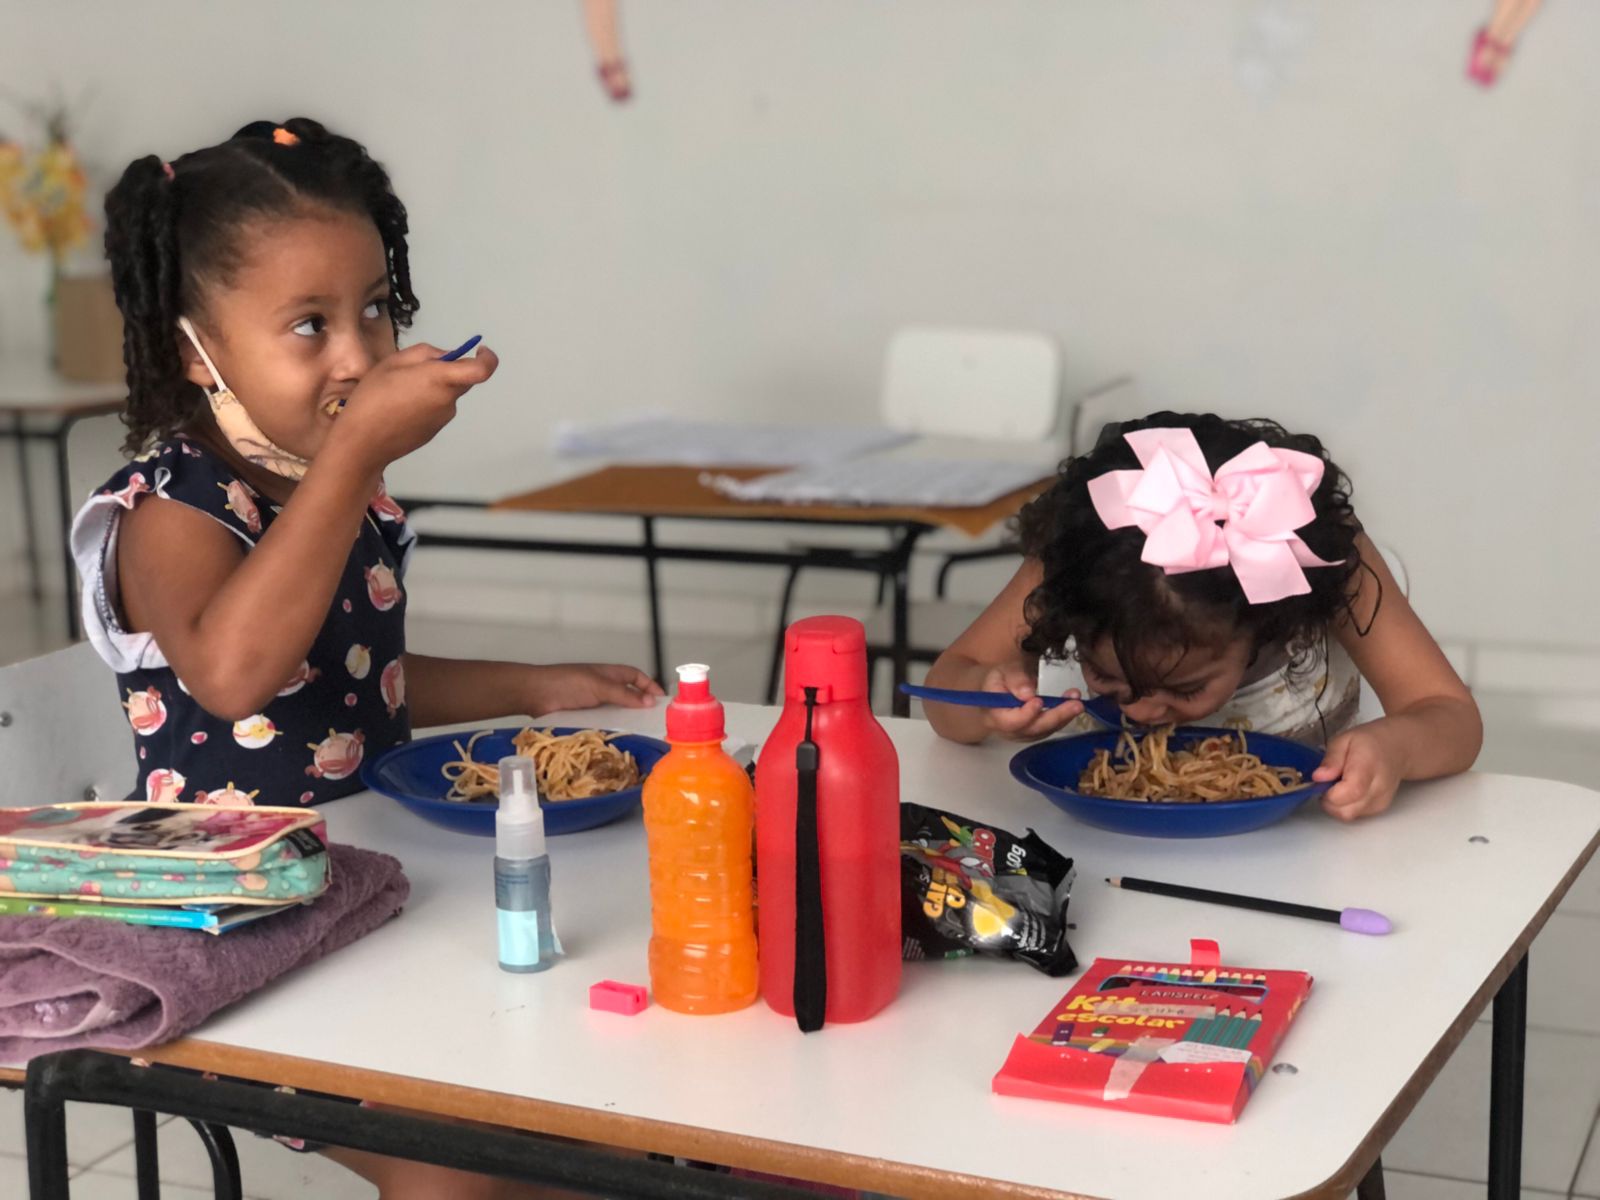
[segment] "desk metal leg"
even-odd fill
[[[910,714],[910,698],[900,690],[902,684],[908,682],[909,668],[909,583],[907,567],[903,566],[893,575],[893,598],[891,651],[893,668],[892,681],[892,715],[907,718]]]
[[[159,1158],[155,1112],[149,1110],[135,1109],[133,1115],[137,1200],[160,1200]]]
[[[1373,1165],[1367,1174],[1359,1183],[1356,1192],[1357,1200],[1386,1200],[1386,1191],[1381,1156]]]
[[[242,1182],[237,1150],[228,1126],[191,1118],[190,1123],[204,1144],[212,1165],[214,1200],[242,1200]]]
[[[765,703],[770,706],[777,703],[780,681],[784,665],[787,631],[794,592],[803,564],[797,562],[788,568],[780,600],[765,695]]]
[[[662,628],[661,605],[658,571],[659,565],[655,535],[654,518],[642,517],[642,538],[647,578],[648,605],[654,677],[665,689],[672,690],[668,678]]]
[[[51,1095],[36,1086],[31,1073],[24,1092],[24,1112],[30,1200],[70,1200],[66,1132],[65,1097]]]
[[[42,597],[42,581],[38,547],[38,535],[31,476],[28,446],[22,414],[14,414],[12,431],[17,451],[20,491],[25,539],[25,550],[29,572],[31,598],[37,603]]]
[[[892,684],[891,712],[896,717],[910,716],[910,698],[901,691],[901,685],[908,682],[910,655],[909,577],[912,554],[923,530],[917,527],[909,527],[904,530],[892,553],[892,632],[891,636]]]
[[[76,601],[76,572],[70,544],[70,533],[73,515],[71,483],[69,473],[68,442],[73,422],[67,418],[54,436],[58,502],[60,521],[60,534],[64,568],[64,598],[67,636],[75,642],[80,636],[81,632]]]
[[[1491,1063],[1488,1192],[1489,1200],[1518,1200],[1521,1194],[1521,1165],[1527,1008],[1528,961],[1525,954],[1494,998],[1493,1006]]]

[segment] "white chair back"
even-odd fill
[[[21,807],[95,799],[120,800],[127,796],[136,781],[134,737],[117,697],[115,677],[89,643],[83,642],[66,649],[0,669],[0,807]]]
[[[928,435],[1011,441],[1036,440],[1055,436],[1060,420],[1061,363],[1058,345],[1044,334],[1025,332],[909,327],[896,331],[887,348],[882,400],[883,416],[889,427]]]

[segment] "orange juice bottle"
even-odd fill
[[[753,789],[747,774],[720,746],[725,737],[723,708],[709,690],[709,668],[698,663],[678,667],[679,689],[666,711],[666,732],[672,748],[649,772],[642,792],[649,857],[653,933],[648,951],[651,986],[657,1004],[678,1012],[700,1014],[724,1013],[750,1005],[758,994],[759,975],[754,924],[752,846],[754,814]]]

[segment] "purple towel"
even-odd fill
[[[130,1050],[166,1042],[190,1030],[215,1013],[285,973],[350,944],[397,914],[410,891],[400,863],[390,856],[343,845],[331,845],[331,885],[315,902],[220,935],[188,930],[128,925],[97,918],[0,917],[0,1064],[18,1064],[40,1054],[87,1046],[115,1050]]]

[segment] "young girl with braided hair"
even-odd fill
[[[358,143],[305,118],[247,125],[225,141],[166,161],[151,155],[132,162],[107,198],[106,246],[124,326],[129,464],[93,494],[74,522],[73,549],[82,576],[85,629],[116,674],[138,761],[138,795],[152,801],[283,805],[314,804],[360,790],[360,763],[409,738],[412,727],[606,705],[649,706],[662,690],[632,666],[457,661],[416,655],[406,647],[404,569],[414,538],[382,482],[385,467],[431,440],[453,416],[458,399],[494,374],[498,358],[484,346],[474,357],[445,362],[438,346],[397,344],[418,308],[409,266],[406,213],[384,169]],[[520,1185],[346,1150],[327,1152],[378,1184],[384,1197],[548,1195]]]

